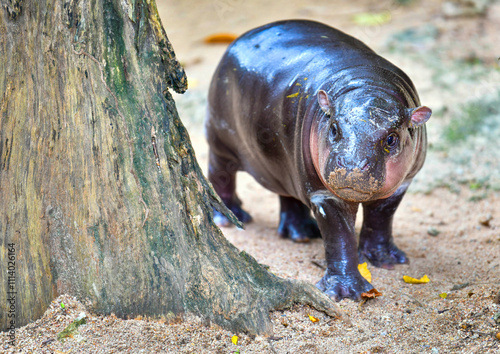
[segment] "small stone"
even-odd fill
[[[450,1],[446,1],[442,6],[442,10],[443,14],[447,17],[467,17],[478,16],[484,14],[487,10],[490,0],[452,0]]]
[[[500,325],[500,312],[496,313],[493,317],[493,319],[495,323]]]
[[[85,313],[84,312],[80,312],[80,314],[78,316],[75,321],[79,322],[83,322],[82,321],[84,318],[86,321],[86,317],[87,317]],[[84,321],[83,323],[85,323]]]
[[[451,291],[461,290],[462,289],[469,286],[470,284],[469,282],[465,282],[467,283],[463,283],[454,285],[453,286],[451,289]]]
[[[481,216],[479,220],[479,223],[484,226],[488,227],[492,226],[490,224],[490,222],[493,218],[491,214],[487,214],[482,216]]]
[[[440,231],[434,227],[430,226],[432,227],[429,227],[427,231],[428,235],[435,237],[439,235],[440,233]]]
[[[500,333],[499,331],[496,335],[496,337],[499,341],[500,339]]]

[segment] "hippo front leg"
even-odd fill
[[[358,203],[351,203],[343,201],[332,196],[314,196],[311,200],[312,209],[318,224],[324,243],[327,267],[324,277],[317,283],[317,287],[328,295],[338,301],[344,298],[349,298],[357,300],[361,299],[361,294],[368,291],[373,288],[371,284],[360,275],[358,268],[358,258],[357,245],[355,231],[355,220],[358,207]]]
[[[410,182],[406,182],[398,188],[394,194],[387,199],[383,199],[373,202],[363,204],[364,219],[359,241],[359,255],[360,259],[366,258],[375,266],[393,270],[395,264],[399,264],[410,263],[405,253],[394,244],[392,232],[392,225],[395,212],[405,194]]]

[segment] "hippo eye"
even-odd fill
[[[337,128],[335,124],[334,123],[331,127],[331,133],[334,138],[336,137],[337,133]]]
[[[332,122],[330,126],[330,139],[333,143],[337,138],[338,134],[337,124],[334,122]]]
[[[398,135],[395,133],[390,133],[386,140],[386,145],[391,148],[393,148],[396,146],[397,146],[399,139]]]

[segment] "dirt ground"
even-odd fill
[[[464,122],[479,125],[485,122],[462,113],[473,103],[483,107],[498,101],[500,86],[498,58],[500,54],[498,43],[500,5],[493,2],[482,16],[472,12],[480,10],[480,1],[475,9],[467,8],[463,2],[421,1],[393,1],[335,1],[276,1],[271,3],[264,1],[204,1],[194,8],[185,3],[167,1],[159,6],[166,30],[194,88],[177,100],[181,116],[190,131],[201,167],[207,166],[207,147],[203,137],[203,123],[205,97],[212,74],[226,46],[203,44],[204,37],[217,32],[243,33],[250,28],[272,21],[289,18],[307,18],[327,23],[357,37],[407,72],[417,87],[422,103],[431,107],[435,113],[428,124],[430,147],[427,163],[397,212],[394,226],[396,243],[410,256],[410,264],[387,270],[370,267],[374,285],[384,296],[362,306],[350,300],[339,302],[356,324],[352,331],[341,324],[310,323],[305,308],[275,314],[276,340],[268,342],[268,351],[282,353],[359,352],[457,352],[472,353],[500,351],[500,341],[494,337],[500,330],[500,319],[496,324],[493,318],[500,312],[500,236],[499,161],[496,148],[488,153],[492,141],[498,141],[499,109],[488,115],[473,106],[470,116],[484,115],[495,132],[488,141],[489,133],[481,132],[457,141],[450,135],[454,127],[462,125],[466,133],[474,131]],[[277,275],[317,283],[324,271],[312,262],[324,258],[322,240],[316,240],[308,244],[295,244],[277,236],[279,207],[277,197],[259,185],[245,173],[238,175],[238,194],[255,220],[244,231],[224,227],[223,232],[233,244],[251,254]],[[355,17],[365,13],[390,14],[390,22],[359,25]],[[432,281],[421,286],[403,283],[403,274],[418,278],[427,274]],[[261,352],[261,348],[251,341],[239,349],[243,352]],[[444,300],[439,294],[448,294]],[[359,231],[361,214],[357,222]]]
[[[500,208],[499,129],[500,75],[499,58],[500,3],[486,1],[456,1],[450,2],[425,0],[389,1],[355,0],[347,2],[340,1],[188,0],[157,0],[162,21],[179,59],[185,66],[190,86],[187,94],[175,96],[181,118],[189,130],[200,165],[206,169],[208,149],[203,136],[203,123],[207,91],[212,74],[227,45],[203,43],[208,35],[221,32],[240,34],[259,25],[280,19],[303,18],[321,21],[357,37],[401,68],[411,77],[418,90],[422,103],[432,108],[435,113],[428,123],[430,147],[427,162],[398,210],[394,224],[395,242],[410,257],[410,264],[398,266],[392,271],[369,266],[373,285],[384,295],[363,304],[343,299],[339,304],[352,321],[352,327],[306,306],[271,313],[275,334],[270,337],[254,337],[221,329],[190,316],[179,323],[138,319],[120,320],[113,316],[96,316],[74,299],[64,295],[54,302],[42,319],[17,331],[19,352],[74,353],[145,353],[154,352],[177,353],[500,353]],[[279,276],[317,283],[324,271],[316,264],[324,258],[322,240],[315,240],[306,244],[296,244],[277,236],[278,214],[278,198],[260,186],[247,174],[238,175],[238,194],[255,220],[242,231],[230,226],[222,231],[236,247],[249,253]],[[59,332],[82,311],[87,313],[87,324],[80,327],[80,334],[63,342],[54,340]],[[408,284],[403,281],[404,274],[417,278],[427,275],[431,281],[425,284]],[[365,13],[383,14],[378,18],[358,16]],[[486,13],[480,14],[482,4],[487,4]],[[66,304],[66,311],[59,309],[61,300]],[[313,323],[308,315],[320,320]]]

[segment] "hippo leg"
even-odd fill
[[[235,193],[236,187],[236,173],[238,169],[238,163],[233,160],[222,158],[214,154],[212,150],[209,151],[209,165],[208,178],[226,206],[230,209],[241,222],[246,223],[250,222],[252,219],[250,215],[241,208],[241,202]],[[229,226],[232,224],[228,218],[218,211],[214,209],[214,222],[219,226]]]
[[[359,259],[366,258],[375,266],[393,270],[395,264],[399,264],[410,263],[405,253],[398,248],[394,243],[392,233],[393,216],[403,197],[410,183],[405,183],[389,198],[363,204],[364,212],[364,219],[359,241]]]
[[[338,301],[344,298],[350,298],[356,300],[361,300],[361,294],[369,291],[373,287],[360,273],[358,269],[358,261],[357,244],[355,232],[355,220],[358,207],[358,203],[350,203],[334,198],[329,198],[313,197],[312,201],[313,205],[312,209],[316,218],[323,239],[327,264],[327,268],[324,276],[316,285],[319,289]]]
[[[320,232],[316,222],[312,216],[309,208],[300,201],[292,197],[288,197],[280,196],[280,221],[278,231],[279,235],[286,238],[287,237],[296,242],[308,242],[312,238],[320,237]]]

